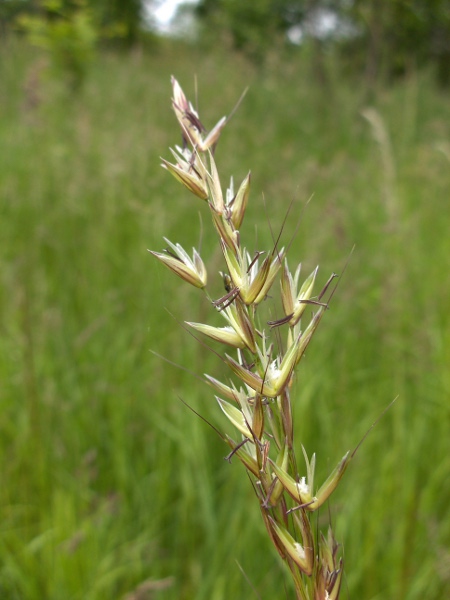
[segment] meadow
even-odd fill
[[[296,386],[295,439],[317,455],[319,480],[349,450],[354,448],[394,397],[396,401],[366,438],[319,521],[325,529],[330,519],[346,556],[342,598],[372,600],[435,600],[450,597],[450,277],[450,105],[447,94],[435,87],[430,72],[416,73],[369,98],[360,84],[344,77],[330,59],[327,82],[318,81],[304,56],[274,57],[265,69],[256,69],[238,56],[168,43],[128,54],[98,53],[83,90],[72,96],[58,79],[46,77],[44,57],[20,41],[6,40],[0,46],[0,471],[0,599],[5,600],[207,600],[293,598],[289,580],[266,535],[253,491],[239,462],[222,460],[229,450],[210,428],[180,401],[180,397],[213,424],[224,423],[211,390],[199,378],[205,372],[218,377],[226,368],[181,328],[180,320],[205,321],[210,310],[202,296],[173,277],[146,250],[164,248],[163,235],[189,249],[200,241],[211,272],[224,269],[203,204],[175,182],[159,165],[180,136],[170,105],[170,75],[174,74],[192,99],[197,79],[199,108],[207,127],[230,112],[246,86],[250,89],[223,134],[216,155],[221,173],[240,181],[251,168],[252,188],[246,226],[262,246],[272,245],[271,229],[278,233],[288,212],[281,239],[287,244],[298,228],[290,262],[301,261],[307,274],[319,263],[322,286],[332,271],[342,275],[335,296],[300,367]]]

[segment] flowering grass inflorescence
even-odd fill
[[[221,435],[232,451],[227,458],[236,457],[244,466],[252,482],[270,539],[292,574],[297,598],[301,600],[338,600],[341,585],[343,564],[330,526],[326,535],[315,532],[313,516],[336,488],[353,455],[347,452],[320,488],[314,484],[315,454],[309,459],[303,447],[304,475],[299,474],[294,444],[294,428],[292,418],[291,391],[295,371],[328,306],[323,300],[333,275],[318,296],[312,296],[318,267],[300,284],[300,264],[292,276],[286,257],[287,251],[276,243],[270,252],[257,251],[252,256],[241,242],[241,229],[249,197],[250,172],[245,178],[235,194],[232,181],[224,196],[213,153],[227,120],[224,116],[208,134],[197,113],[176,80],[172,78],[173,96],[172,105],[182,130],[183,145],[171,151],[176,162],[163,161],[163,166],[192,193],[207,203],[223,254],[226,272],[220,273],[225,285],[225,294],[213,302],[207,292],[207,270],[198,252],[194,248],[192,259],[182,247],[165,239],[169,247],[164,253],[152,252],[154,256],[183,280],[205,291],[215,311],[220,312],[226,323],[223,327],[187,322],[188,327],[234,351],[234,355],[224,352],[223,359],[240,383],[231,379],[224,383],[209,375],[205,376],[207,382],[215,389],[218,405],[236,430],[237,436]],[[274,294],[277,275],[280,279],[281,305],[284,313],[280,318],[262,325],[258,309],[269,293]],[[313,312],[308,324],[304,324],[308,306],[312,307]]]

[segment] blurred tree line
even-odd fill
[[[195,11],[202,23],[204,31],[221,31],[230,37],[234,47],[244,51],[257,61],[262,61],[275,39],[303,43],[309,41],[315,48],[317,55],[322,50],[331,46],[346,59],[353,71],[364,71],[367,79],[372,82],[378,78],[389,80],[404,74],[414,68],[431,64],[436,70],[437,79],[442,86],[450,86],[450,0],[259,0],[255,2],[239,0],[199,0]]]
[[[199,36],[214,43],[225,42],[245,53],[256,62],[263,63],[269,51],[282,45],[296,44],[308,44],[313,47],[319,72],[321,67],[321,53],[331,48],[344,58],[350,70],[357,74],[364,73],[368,84],[381,80],[388,81],[418,67],[431,65],[435,70],[438,81],[443,86],[450,86],[450,0],[198,0],[196,4],[186,4],[183,12],[192,11],[198,26]],[[147,17],[145,24],[147,28],[153,11],[164,0],[68,0],[0,0],[0,35],[5,35],[7,31],[16,25],[18,17],[36,34],[38,18],[46,23],[48,33],[58,19],[64,21],[67,36],[77,37],[67,23],[78,20],[84,23],[77,26],[87,44],[103,39],[114,40],[115,45],[132,46],[141,38],[144,21],[144,3]],[[64,37],[64,27],[60,26],[59,36]],[[88,36],[88,25],[92,31]]]

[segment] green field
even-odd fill
[[[168,43],[128,54],[99,53],[81,93],[72,97],[60,81],[46,77],[42,56],[12,39],[0,45],[0,326],[0,600],[214,600],[294,598],[289,578],[266,535],[254,494],[240,464],[222,460],[228,450],[214,432],[182,404],[180,397],[216,425],[224,422],[210,389],[199,378],[205,371],[219,378],[226,368],[180,326],[179,320],[208,321],[210,309],[201,295],[169,274],[146,250],[164,248],[163,235],[187,248],[197,245],[203,229],[202,256],[209,256],[210,272],[223,269],[205,206],[176,183],[158,164],[180,137],[170,105],[170,74],[176,76],[192,99],[198,81],[200,113],[207,127],[229,112],[247,85],[249,92],[221,138],[216,157],[222,177],[233,175],[238,183],[252,169],[252,192],[245,226],[263,248],[271,245],[270,226],[277,233],[293,200],[282,238],[287,244],[301,220],[289,263],[303,262],[305,275],[320,263],[320,285],[349,262],[332,303],[300,367],[295,393],[297,442],[317,454],[319,480],[356,444],[395,396],[399,398],[366,439],[319,521],[325,528],[331,517],[337,539],[343,543],[346,564],[342,598],[373,600],[439,600],[450,597],[450,274],[450,105],[448,96],[435,88],[430,73],[417,73],[368,100],[361,84],[342,78],[338,67],[330,64],[328,82],[316,82],[309,61],[301,56],[277,57],[264,69],[255,69],[241,58]],[[184,367],[185,371],[161,359],[155,352]]]

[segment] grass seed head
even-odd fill
[[[343,563],[336,564],[336,545],[332,536],[317,538],[311,526],[311,513],[322,506],[339,484],[351,458],[348,452],[314,496],[315,453],[310,462],[304,450],[307,477],[298,476],[296,464],[291,399],[294,372],[305,352],[327,308],[320,300],[326,289],[314,300],[312,294],[318,271],[318,266],[299,287],[301,267],[297,267],[293,276],[289,269],[285,249],[278,250],[278,238],[272,250],[249,253],[241,242],[241,228],[249,199],[251,177],[249,171],[235,195],[232,177],[228,190],[223,194],[217,165],[213,153],[227,119],[223,116],[209,134],[176,79],[172,78],[173,97],[172,105],[182,131],[184,146],[171,151],[176,162],[163,161],[163,167],[196,196],[206,201],[226,267],[225,273],[219,272],[227,293],[211,303],[228,323],[223,328],[186,320],[189,327],[225,346],[236,349],[236,358],[225,353],[222,359],[241,383],[224,383],[206,374],[206,380],[220,396],[215,396],[221,410],[242,438],[238,443],[226,434],[220,434],[231,448],[228,461],[235,455],[244,466],[253,484],[267,531],[276,549],[291,570],[298,600],[338,600]],[[151,252],[156,258],[181,278],[199,288],[206,288],[207,272],[202,259],[194,248],[192,259],[180,245],[166,240],[169,248],[165,253]],[[282,316],[266,323],[270,327],[269,334],[260,316],[263,300],[273,294],[272,287],[280,272]],[[302,332],[301,321],[309,304],[318,308]],[[276,327],[277,336],[273,337],[272,330]]]

